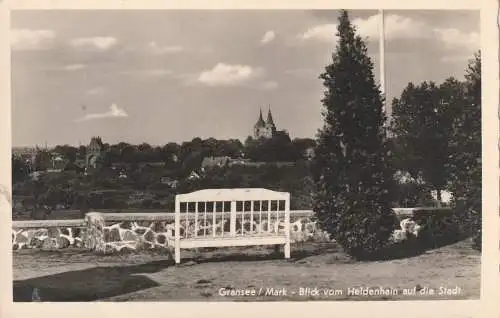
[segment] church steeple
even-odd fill
[[[270,107],[270,104],[269,106],[267,120],[266,124],[267,123],[269,125],[273,126],[275,125],[273,119]]]
[[[260,109],[259,117],[257,123],[256,122],[255,127],[264,127],[265,125],[265,123],[263,119],[262,113],[262,109]]]

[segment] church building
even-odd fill
[[[264,138],[269,139],[276,135],[277,130],[272,117],[271,109],[269,107],[267,119],[266,121],[263,120],[262,111],[261,109],[260,112],[259,117],[254,127],[254,139],[259,139]]]
[[[92,137],[90,142],[86,149],[85,160],[85,166],[88,168],[97,168],[97,164],[99,160],[103,158],[104,152],[102,139],[99,137]]]

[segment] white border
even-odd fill
[[[238,316],[261,317],[289,317],[309,315],[331,317],[466,317],[499,317],[500,290],[499,257],[499,166],[498,145],[499,127],[498,123],[499,87],[497,8],[496,0],[476,0],[427,0],[413,1],[391,0],[367,1],[331,0],[283,1],[269,0],[264,1],[192,0],[159,1],[135,0],[34,0],[28,1],[22,0],[0,1],[0,130],[0,172],[0,184],[11,190],[10,156],[11,152],[11,132],[10,61],[9,42],[10,10],[19,9],[230,9],[322,9],[481,9],[481,24],[483,99],[483,244],[481,301],[407,301],[385,302],[327,302],[269,303],[199,303],[185,302],[172,303],[151,302],[74,304],[62,303],[47,303],[13,304],[12,299],[12,265],[10,209],[6,201],[0,198],[0,214],[4,222],[0,222],[0,249],[3,253],[0,272],[2,282],[0,312],[0,317],[56,317],[68,315],[72,317],[131,316],[165,317],[173,315],[177,317],[232,317]]]

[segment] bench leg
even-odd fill
[[[290,258],[291,250],[290,242],[286,242],[288,243],[285,243],[284,249],[284,253],[285,259],[289,259]]]
[[[175,245],[175,262],[176,264],[180,264],[180,242],[176,242]]]

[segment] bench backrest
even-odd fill
[[[290,194],[286,192],[280,192],[259,188],[238,188],[234,189],[206,189],[176,196],[175,207],[175,217],[176,221],[175,232],[176,238],[182,239],[202,237],[215,239],[226,236],[248,236],[285,235],[289,231],[290,215]]]

